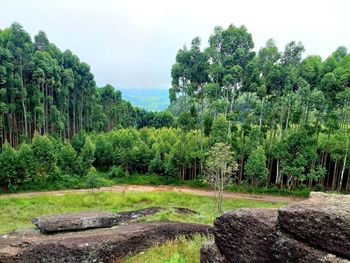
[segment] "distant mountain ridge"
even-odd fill
[[[168,90],[167,88],[122,88],[118,87],[117,89],[121,91],[123,99],[130,101],[132,104],[134,106],[146,109],[152,111],[159,111],[167,109],[170,103],[169,99]]]

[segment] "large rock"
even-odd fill
[[[216,242],[211,241],[202,245],[200,252],[200,262],[203,263],[227,263],[229,262],[220,252],[215,243]]]
[[[68,232],[52,235],[45,235],[38,232],[18,232],[15,234],[7,235],[0,237],[0,262],[5,263],[23,262],[28,263],[38,263],[43,262],[50,263],[67,262],[71,263],[100,262],[115,262],[130,254],[134,254],[152,246],[163,243],[167,240],[173,239],[178,235],[190,236],[196,233],[206,234],[211,233],[211,227],[206,225],[188,223],[165,221],[157,222],[137,223],[119,227],[87,230],[79,232]]]
[[[117,213],[103,212],[93,211],[65,214],[44,216],[33,218],[32,222],[39,228],[41,232],[46,233],[55,233],[65,231],[76,231],[93,228],[105,228],[110,227],[138,219],[138,218],[143,216],[152,215],[160,211],[162,209],[159,207],[152,207],[148,208],[139,210]]]
[[[272,248],[277,236],[276,226],[277,218],[277,209],[238,209],[238,210],[227,212],[217,218],[214,223],[214,232],[215,242],[222,255],[226,257],[231,262],[239,262],[241,263],[248,262],[252,263],[257,262],[261,263],[268,262],[272,262],[273,258],[273,253]]]
[[[276,262],[295,263],[311,263],[309,262],[316,263],[350,263],[350,261],[335,256],[326,252],[316,249],[305,243],[290,238],[283,234],[280,234],[279,238],[276,240],[274,248],[275,252],[274,255]]]
[[[295,204],[285,206],[279,209],[278,223],[281,230],[291,235],[295,238],[310,244],[318,248],[345,258],[350,258],[350,195],[332,195],[321,193],[312,193],[308,200]]]

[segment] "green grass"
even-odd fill
[[[200,246],[211,238],[199,235],[195,235],[192,239],[187,239],[184,237],[179,237],[174,241],[168,241],[165,243],[156,247],[151,248],[136,255],[126,258],[124,262],[127,263],[183,263],[200,262]]]
[[[243,185],[231,185],[227,187],[226,191],[237,192],[247,193],[262,194],[277,195],[288,196],[309,197],[311,190],[308,188],[304,188],[300,189],[290,190],[283,188],[279,188],[275,186],[261,187],[255,188],[249,185],[241,184]]]
[[[145,193],[139,192],[118,193],[114,192],[93,192],[89,193],[73,193],[61,195],[50,195],[49,193],[42,195],[30,197],[8,197],[0,198],[0,234],[8,232],[18,228],[30,228],[34,227],[30,220],[34,217],[43,215],[92,210],[109,211],[114,212],[132,210],[155,206],[161,206],[167,208],[156,215],[142,218],[142,221],[163,220],[173,220],[208,224],[212,224],[214,220],[219,214],[216,209],[216,201],[211,197],[204,197],[181,193],[159,192],[149,192]],[[199,254],[200,246],[210,238],[197,235],[192,239],[186,239],[183,237],[179,237],[174,241],[169,241],[159,246],[151,248],[136,255],[127,258],[125,262],[131,263],[144,262],[184,263],[199,262]],[[253,208],[259,207],[274,208],[281,206],[282,204],[271,203],[259,201],[232,199],[224,199],[223,204],[223,210],[231,210],[244,207]],[[185,207],[199,212],[199,215],[187,215],[179,214],[174,211],[173,207]]]
[[[102,192],[100,193],[79,193],[60,195],[43,195],[32,197],[18,197],[0,198],[0,233],[8,232],[17,228],[27,228],[33,227],[31,220],[34,217],[43,215],[91,210],[99,210],[116,212],[139,209],[152,206],[160,206],[169,208],[151,217],[143,218],[143,221],[154,220],[177,220],[187,222],[193,222],[211,224],[216,216],[218,216],[213,198],[209,197],[204,197],[180,193],[158,192],[149,192],[147,193],[133,192],[126,193]],[[224,199],[223,206],[224,211],[244,207],[278,207],[283,204],[270,203],[258,201],[229,199]],[[181,215],[173,212],[171,208],[175,206],[184,207],[199,211],[200,215]]]

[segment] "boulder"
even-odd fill
[[[200,252],[200,262],[203,263],[228,263],[229,261],[221,254],[216,245],[215,242],[211,241],[202,245]]]
[[[137,253],[152,246],[163,243],[167,240],[173,239],[179,235],[190,236],[197,233],[204,234],[208,234],[212,232],[211,227],[207,225],[169,221],[157,221],[159,222],[138,223],[112,228],[92,229],[79,232],[67,232],[51,235],[46,235],[36,231],[4,235],[0,239],[0,262],[5,263],[37,263],[44,262],[49,263],[68,262],[72,263],[99,262],[116,262],[131,254]]]
[[[88,229],[93,228],[105,228],[110,227],[138,219],[138,218],[143,216],[152,215],[160,211],[162,209],[159,207],[152,207],[148,208],[139,210],[123,212],[119,213],[115,213],[96,211],[89,211],[66,214],[52,215],[38,217],[32,219],[32,222],[39,228],[41,232],[46,233],[54,233],[66,231],[76,231]]]
[[[65,231],[74,231],[92,228],[99,228],[110,227],[118,224],[119,220],[119,215],[114,213],[95,211],[90,211],[86,212],[81,212],[68,214],[52,215],[38,217],[32,219],[33,224],[35,224],[42,232],[49,233]]]
[[[281,233],[275,243],[274,249],[275,251],[274,255],[276,262],[295,263],[307,263],[311,262],[316,263],[350,263],[348,260],[340,258],[328,253],[314,248],[307,244],[293,239]]]
[[[215,242],[221,254],[227,258],[231,262],[239,262],[241,263],[248,262],[252,263],[257,262],[261,263],[266,262],[272,262],[273,258],[273,252],[272,248],[277,236],[276,226],[277,218],[277,209],[238,209],[238,210],[227,212],[217,218],[214,223],[214,232]]]
[[[287,205],[278,210],[278,225],[281,230],[291,235],[295,239],[303,241],[315,247],[336,255],[350,259],[350,195],[336,195],[320,193],[312,193],[309,199],[296,204]]]

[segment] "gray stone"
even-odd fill
[[[222,255],[226,257],[231,262],[239,262],[241,263],[248,262],[252,263],[257,262],[261,263],[268,262],[272,262],[273,258],[273,251],[272,249],[277,236],[276,226],[277,218],[277,209],[238,209],[238,210],[227,212],[215,219],[214,226],[214,232],[215,242]]]
[[[138,223],[112,228],[92,229],[79,232],[67,232],[51,235],[46,235],[39,232],[25,232],[23,235],[11,234],[6,235],[6,238],[0,237],[0,262],[5,263],[59,263],[63,262],[76,263],[99,262],[118,262],[128,255],[137,253],[145,249],[172,239],[179,235],[183,235],[189,237],[197,233],[204,234],[208,234],[212,233],[212,227],[207,225],[188,223],[165,221],[158,222]]]
[[[221,254],[216,245],[215,242],[211,241],[202,245],[200,252],[200,263],[228,263],[229,261]]]
[[[336,195],[320,193],[312,193],[309,199],[296,204],[288,205],[283,207],[278,210],[278,224],[280,229],[294,237],[295,239],[303,241],[315,247],[329,252],[338,256],[350,259],[350,195]]]
[[[93,228],[106,228],[136,220],[143,216],[152,215],[160,211],[162,209],[159,207],[153,207],[139,210],[116,213],[105,212],[97,211],[89,211],[66,214],[52,215],[38,217],[32,219],[32,222],[39,228],[41,232],[46,233],[54,233],[66,231],[76,231],[88,229]]]
[[[294,263],[307,263],[311,262],[316,263],[350,263],[350,261],[335,256],[326,252],[316,249],[305,243],[292,239],[281,233],[275,243],[274,249],[275,251],[274,255],[277,262]]]

